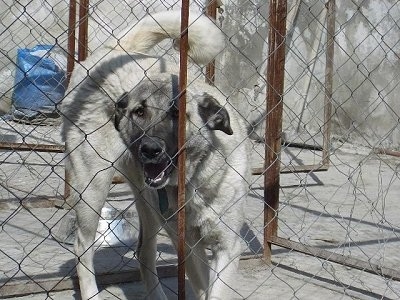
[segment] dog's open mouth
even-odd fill
[[[165,162],[166,163],[147,163],[143,165],[145,179],[145,183],[149,186],[156,189],[164,187],[168,182],[168,176],[169,174],[168,170],[169,168],[169,164]]]

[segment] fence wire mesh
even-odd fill
[[[265,226],[273,221],[264,219],[264,199],[265,149],[269,144],[265,142],[266,93],[272,83],[266,81],[268,54],[269,2],[261,0],[231,0],[217,3],[216,23],[222,31],[226,40],[224,49],[215,59],[215,89],[247,126],[247,134],[231,148],[233,153],[244,143],[250,143],[248,168],[253,174],[245,183],[248,192],[244,210],[244,225],[236,232],[244,246],[238,271],[229,287],[231,295],[225,299],[262,299],[266,297],[288,299],[317,299],[329,297],[344,299],[395,299],[400,297],[399,248],[400,139],[399,64],[400,1],[335,1],[334,56],[329,58],[327,1],[318,0],[288,0],[285,43],[286,51],[281,142],[281,149],[277,155],[281,169],[276,235],[271,239],[272,247],[271,264],[263,255]],[[75,90],[67,85],[68,35],[71,1],[33,0],[29,1],[4,1],[0,9],[0,198],[0,298],[69,299],[80,292],[76,277],[77,261],[74,246],[76,216],[65,200],[66,192],[79,195],[81,202],[87,201],[81,183],[65,174],[66,165],[65,146],[60,134],[63,102]],[[95,252],[94,261],[101,297],[107,299],[147,298],[151,293],[140,280],[137,247],[139,236],[139,218],[135,205],[138,201],[122,174],[114,175],[105,205],[100,212],[100,219],[94,244]],[[180,1],[123,0],[89,1],[88,56],[101,52],[107,40],[156,12],[180,9]],[[158,241],[156,262],[163,289],[169,299],[177,298],[176,251],[167,233],[169,226],[166,221],[156,231]],[[153,63],[165,61],[178,66],[179,56],[168,39],[150,50],[150,55],[162,57]],[[42,50],[50,60],[50,76],[41,79],[29,77],[45,59],[35,60],[30,66],[29,55]],[[189,69],[188,87],[203,92],[206,70],[194,64]],[[333,60],[332,77],[331,114],[326,114],[328,60]],[[97,180],[102,171],[117,165],[112,159],[106,167],[92,176],[81,176],[87,187]],[[241,171],[230,153],[224,159],[223,169]],[[191,11],[204,12],[210,1],[190,2]],[[102,56],[86,69],[89,79],[104,62]],[[212,207],[218,224],[230,224],[222,210]],[[238,183],[233,181],[223,192],[228,198]],[[194,293],[188,288],[187,299],[194,298]],[[210,175],[198,184],[207,186]],[[225,153],[213,143],[217,155]],[[193,255],[197,255],[195,243],[190,245]],[[76,52],[75,69],[81,65]],[[78,16],[73,26],[78,28],[81,21]],[[76,34],[76,46],[84,43]],[[143,79],[152,78],[143,71]],[[197,185],[188,178],[188,185]],[[137,186],[144,194],[148,190]],[[90,115],[84,109],[79,113]]]

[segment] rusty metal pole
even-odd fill
[[[75,41],[76,35],[75,37],[76,15],[76,0],[70,0],[69,7],[69,12],[68,33],[68,44],[67,71],[67,81],[69,82],[74,66],[75,60]]]
[[[271,260],[271,247],[270,238],[277,235],[278,224],[277,219],[279,203],[280,175],[280,162],[281,140],[282,125],[283,101],[285,50],[287,4],[287,0],[271,0],[269,7],[269,36],[268,41],[269,45],[267,71],[266,69],[267,89],[266,110],[267,110],[265,139],[266,143],[265,148],[264,199],[264,257],[269,263]]]
[[[79,30],[78,34],[79,38],[78,43],[78,61],[83,61],[87,58],[88,54],[88,16],[89,4],[89,0],[80,0],[79,7]]]
[[[189,6],[189,0],[182,0],[181,17],[180,55],[179,86],[180,95],[179,96],[179,109],[178,132],[178,147],[179,151],[178,160],[178,212],[177,216],[178,228],[178,254],[178,300],[185,300],[185,234],[186,229],[185,222],[185,203],[186,197],[185,193],[186,177],[185,167],[186,157],[185,145],[186,131],[186,89],[187,85],[188,41]]]
[[[78,61],[83,61],[87,58],[88,52],[88,20],[89,0],[80,0],[79,5],[79,21],[78,44]],[[69,10],[68,46],[67,74],[68,84],[73,71],[75,60],[75,37],[76,15],[76,0],[70,0]],[[68,170],[65,170],[64,185],[64,201],[68,198],[70,194],[70,187],[69,183],[70,179],[69,175]]]
[[[326,57],[325,84],[324,114],[323,137],[323,145],[322,162],[324,166],[329,166],[330,162],[330,149],[331,145],[330,141],[331,129],[332,107],[333,79],[334,46],[335,24],[335,0],[329,0],[326,4],[327,10],[327,26]]]
[[[215,81],[215,60],[212,60],[206,67],[206,72],[205,77],[206,83],[211,84],[209,85],[214,85]],[[206,12],[208,16],[214,20],[216,20],[217,12],[217,0],[212,0],[208,1]]]
[[[76,0],[70,0],[69,7],[69,12],[68,35],[68,46],[67,69],[67,79],[68,85],[74,68],[75,60],[75,50],[76,44],[75,46],[76,33],[75,35],[76,29]],[[68,170],[65,170],[64,175],[64,201],[68,198],[70,194],[69,175]],[[65,152],[65,147],[64,150]]]
[[[82,61],[86,59],[88,54],[88,16],[89,0],[80,0],[79,7],[79,22],[78,45],[78,61]],[[74,67],[75,59],[75,37],[76,15],[76,0],[70,0],[69,12],[68,45],[67,77],[68,83]],[[64,201],[68,198],[70,194],[69,175],[68,170],[65,170],[64,185]]]

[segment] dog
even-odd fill
[[[179,43],[180,31],[180,12],[168,11],[148,16],[119,37],[108,42],[74,70],[66,97],[63,101],[61,109],[63,117],[62,136],[66,144],[66,169],[70,194],[66,202],[76,210],[77,222],[75,252],[78,259],[77,270],[82,299],[100,299],[93,266],[93,245],[101,210],[104,205],[115,172],[122,174],[132,189],[141,225],[138,250],[141,274],[148,293],[148,299],[167,299],[156,274],[157,235],[162,225],[177,246],[177,157],[179,150],[177,144],[178,105],[179,93],[176,63],[170,62],[163,58],[146,54],[160,41],[167,38],[175,39],[175,44]],[[187,88],[186,161],[186,261],[187,273],[197,299],[226,299],[232,288],[231,283],[237,269],[242,247],[239,231],[244,219],[242,215],[248,189],[248,162],[249,146],[243,121],[218,89],[196,79],[191,81]],[[188,33],[189,45],[188,55],[195,63],[204,64],[212,60],[224,48],[223,36],[216,25],[205,16],[191,13]]]

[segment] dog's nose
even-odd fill
[[[146,144],[141,147],[141,152],[146,158],[150,158],[151,159],[156,157],[162,152],[162,148],[157,146],[154,142],[153,144]]]
[[[161,139],[155,138],[143,138],[139,149],[142,159],[147,160],[152,160],[156,159],[163,153],[165,148],[165,144]]]

